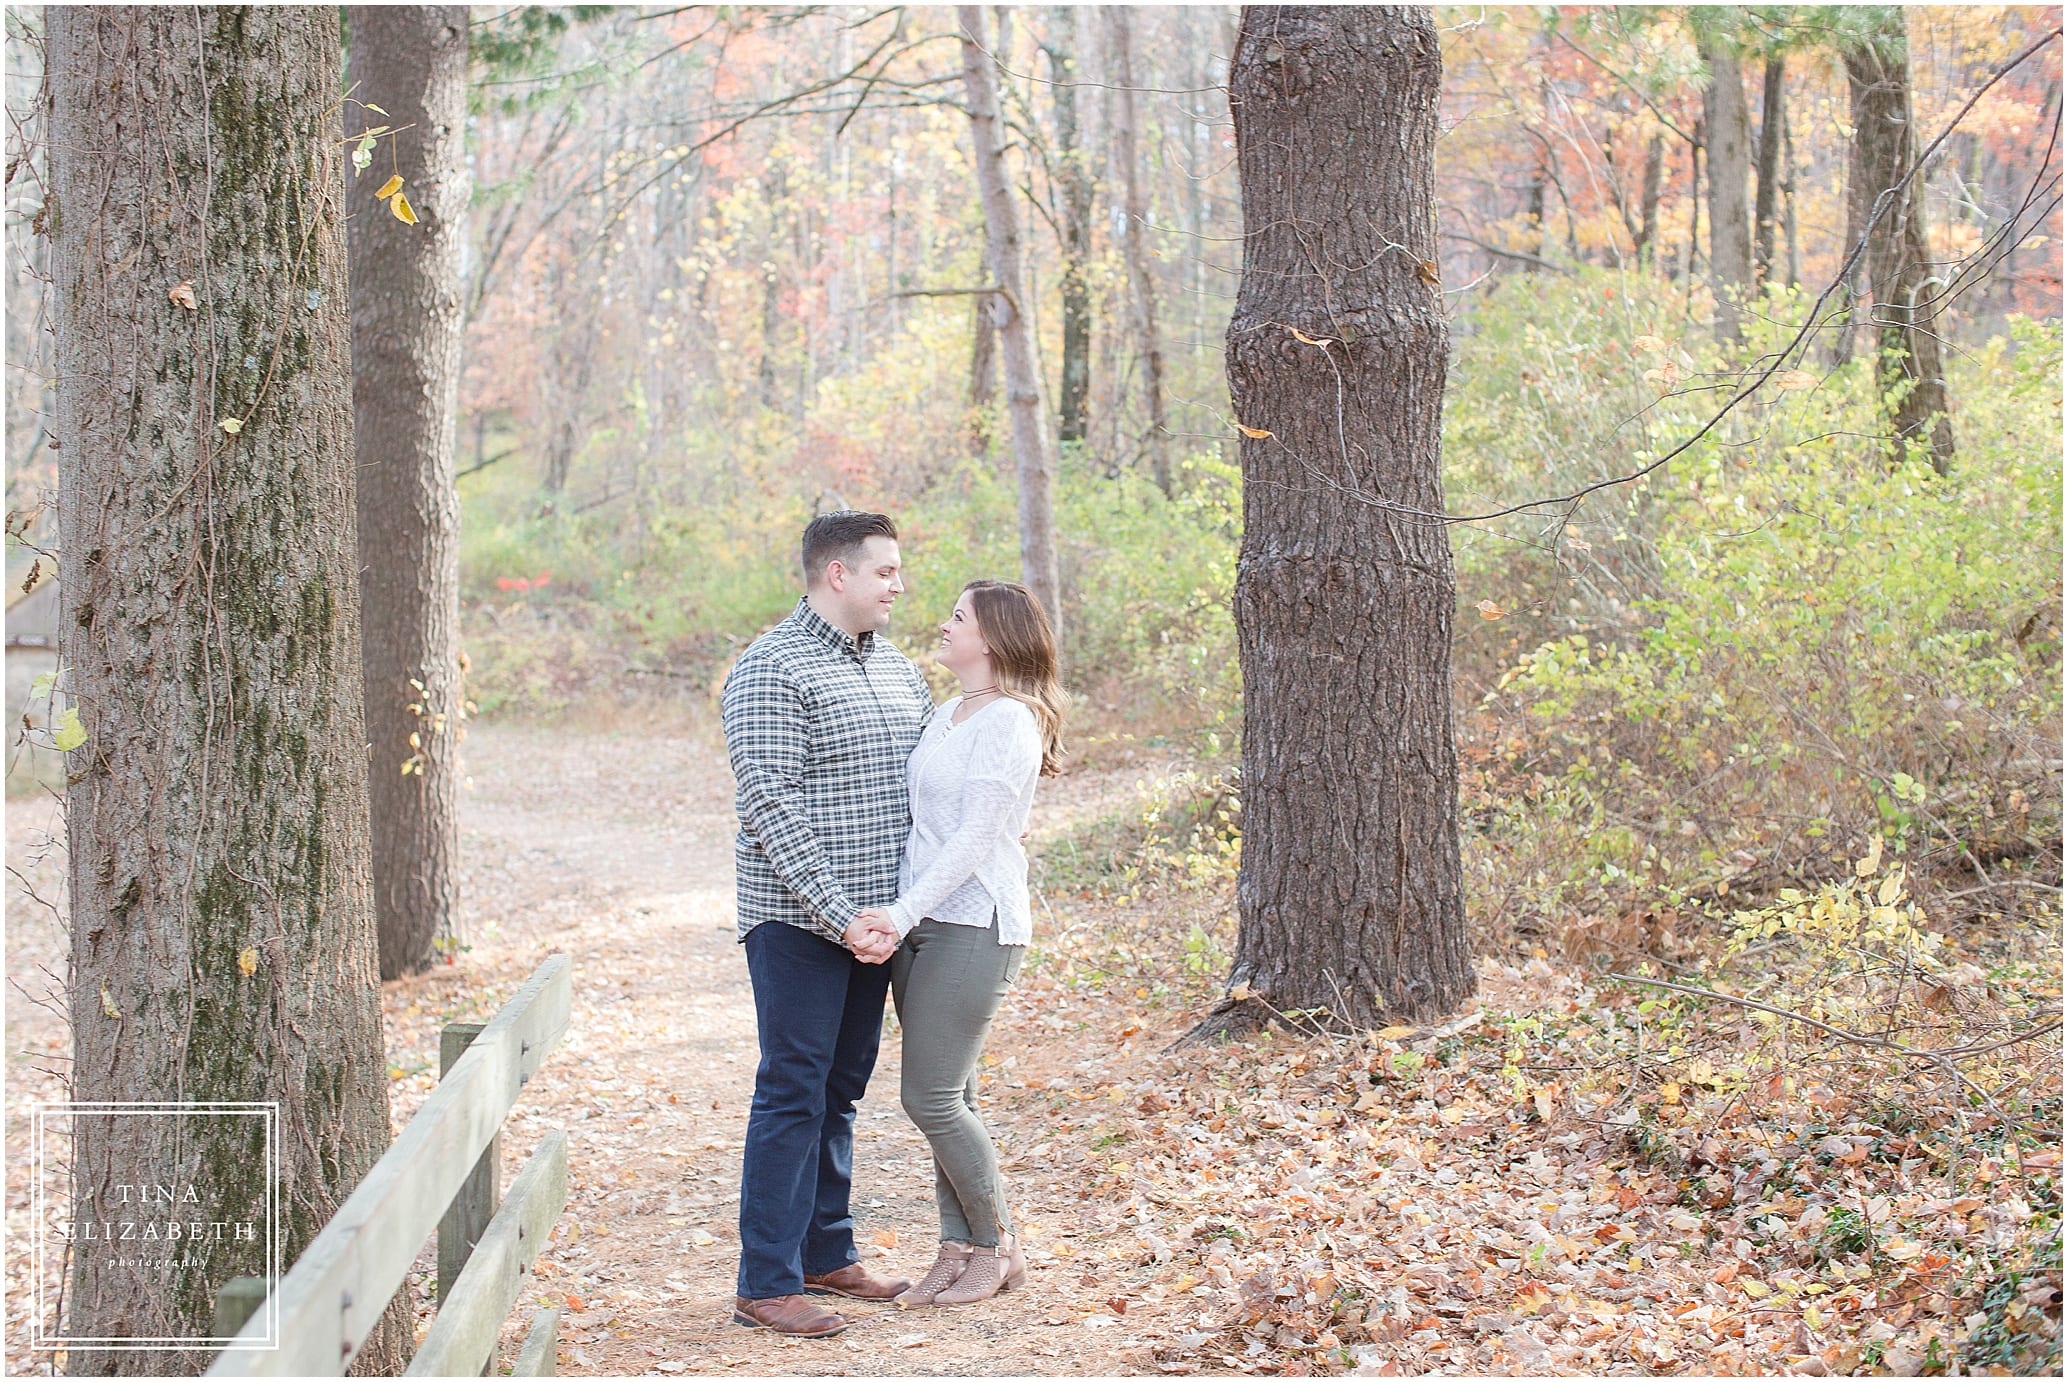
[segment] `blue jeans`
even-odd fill
[[[804,1275],[824,1275],[857,1261],[850,1204],[855,1103],[862,1097],[877,1057],[891,966],[864,964],[845,948],[800,927],[772,921],[754,927],[743,940],[756,1007],[760,1060],[744,1145],[739,1222],[741,1253],[736,1294],[752,1300],[801,1293]]]

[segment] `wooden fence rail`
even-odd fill
[[[492,1370],[499,1329],[566,1199],[566,1136],[557,1130],[544,1139],[497,1208],[493,1172],[480,1172],[519,1091],[566,1032],[572,1008],[569,956],[551,956],[479,1033],[448,1038],[448,1051],[464,1046],[408,1125],[282,1279],[270,1304],[243,1279],[224,1288],[218,1311],[255,1310],[209,1370],[209,1376],[343,1375],[435,1227],[441,1235],[441,1279],[438,1316],[408,1371],[420,1375],[482,1375]],[[558,1311],[539,1313],[519,1359],[519,1371],[553,1372]],[[472,1205],[455,1205],[465,1189],[473,1191]]]

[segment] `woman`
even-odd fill
[[[1025,1281],[1025,1262],[1014,1235],[995,1148],[976,1108],[977,1069],[988,1027],[1016,976],[1032,931],[1024,853],[1020,846],[1039,775],[1056,773],[1062,752],[1060,732],[1064,702],[1052,629],[1038,601],[1020,584],[985,580],[968,584],[941,630],[938,661],[957,676],[962,692],[937,710],[908,760],[907,776],[913,822],[900,872],[900,896],[880,912],[903,938],[892,959],[892,992],[903,1033],[902,1104],[932,1146],[941,1226],[940,1254],[923,1278],[898,1298],[906,1306],[980,1301]]]

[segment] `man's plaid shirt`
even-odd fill
[[[742,941],[755,926],[772,921],[806,927],[839,943],[860,909],[896,900],[899,862],[910,822],[904,766],[934,705],[924,679],[903,652],[871,632],[855,637],[835,627],[802,600],[792,614],[752,643],[739,658],[722,689],[723,724],[736,785],[736,810],[741,826],[736,842],[738,936]]]

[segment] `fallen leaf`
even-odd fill
[[[1266,439],[1274,437],[1274,433],[1265,429],[1254,428],[1238,422],[1237,427],[1244,435],[1253,439]]]
[[[191,311],[198,310],[198,300],[191,279],[185,279],[167,291],[170,302]]]
[[[1489,620],[1497,620],[1505,617],[1507,611],[1490,599],[1482,599],[1475,607],[1482,618]]]

